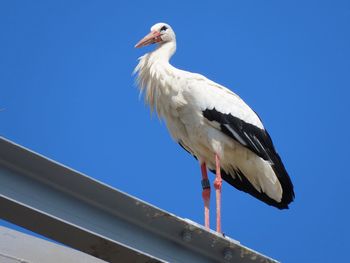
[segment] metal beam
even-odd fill
[[[250,249],[229,238],[215,232],[207,230],[192,221],[181,218],[151,205],[60,164],[33,152],[5,139],[0,137],[0,217],[4,219],[101,259],[111,262],[134,262],[138,263],[163,262],[240,262],[244,263],[253,262],[277,262]]]
[[[63,263],[105,263],[107,262],[97,258],[68,247],[64,246],[36,237],[26,234],[4,227],[0,226],[0,263],[11,262],[22,263],[26,262],[29,263]]]

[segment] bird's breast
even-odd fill
[[[218,133],[217,130],[207,125],[206,120],[204,120],[200,104],[197,100],[193,90],[193,77],[198,78],[197,76],[183,71],[178,70],[169,65],[158,62],[154,63],[147,61],[147,57],[142,59],[137,67],[138,73],[138,82],[141,89],[145,94],[145,100],[150,106],[151,110],[155,109],[159,117],[164,120],[170,133],[174,140],[183,144],[191,153],[195,155],[200,159],[204,159],[211,158],[214,152],[218,152],[221,148],[222,134]]]

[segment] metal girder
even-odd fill
[[[24,263],[96,263],[105,263],[107,262],[97,258],[68,247],[26,234],[4,227],[0,226],[0,262],[3,263],[7,262]]]
[[[140,263],[163,262],[240,262],[244,263],[253,262],[277,262],[250,249],[229,238],[215,232],[206,230],[200,225],[167,212],[82,174],[0,137],[0,214],[1,218],[84,252],[109,262],[133,262]]]

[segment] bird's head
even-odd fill
[[[164,23],[157,23],[151,27],[151,32],[148,34],[135,45],[135,48],[139,48],[145,46],[156,43],[161,44],[168,42],[175,41],[176,39],[175,34],[171,27],[168,24]]]

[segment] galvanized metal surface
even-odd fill
[[[26,234],[4,227],[0,226],[0,262],[3,263],[7,262],[36,263],[107,263],[105,261],[73,249],[60,245]]]
[[[64,166],[28,150],[0,137],[0,217],[6,220],[63,243],[74,248],[109,262],[134,262],[138,263],[167,262],[277,262],[250,249],[227,237],[212,231],[208,231],[198,224],[179,217],[153,206]]]

